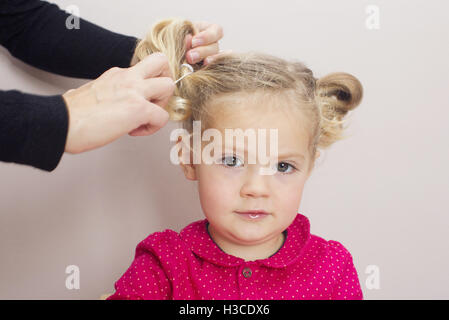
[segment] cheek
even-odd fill
[[[198,178],[198,188],[201,205],[206,216],[210,216],[225,211],[229,211],[236,198],[233,188],[234,185],[231,180],[226,179],[220,170],[211,166],[204,165],[200,168]]]
[[[282,208],[284,212],[297,211],[300,205],[301,200],[303,192],[304,186],[305,181],[302,179],[298,179],[287,181],[290,177],[282,177],[280,179],[276,180],[273,189],[276,195],[276,201]],[[287,178],[283,180],[282,178]]]

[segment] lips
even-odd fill
[[[245,217],[253,220],[262,218],[270,214],[263,210],[250,210],[248,211],[234,211],[238,214]]]

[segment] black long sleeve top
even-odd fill
[[[60,9],[56,4],[34,0],[0,0],[0,43],[15,57],[37,68],[65,76],[87,79],[94,79],[113,66],[129,67],[134,50],[138,39],[109,31],[84,19],[79,18],[79,29],[66,27],[66,20],[73,21],[73,16]],[[45,96],[24,93],[17,90],[0,91],[0,161],[29,165],[47,171],[52,171],[57,167],[64,152],[68,130],[69,114],[62,95]]]

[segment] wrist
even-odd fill
[[[69,105],[70,103],[68,94],[75,89],[70,89],[70,90],[63,94],[62,96],[67,112],[67,132],[65,145],[64,152],[70,153],[74,153],[69,149],[70,147],[69,141],[70,139],[71,121],[70,109]]]

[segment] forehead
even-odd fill
[[[257,129],[267,129],[267,136],[270,129],[277,129],[278,133],[278,141],[280,154],[283,150],[294,151],[301,151],[304,155],[307,151],[309,135],[305,126],[306,120],[299,108],[290,95],[283,93],[265,92],[261,90],[260,91],[251,93],[245,92],[222,95],[212,99],[208,105],[210,116],[207,127],[219,129],[223,134],[226,129],[254,129],[257,135]]]

